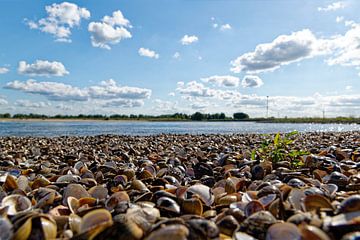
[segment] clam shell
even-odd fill
[[[30,211],[32,207],[32,203],[31,202],[27,197],[17,194],[13,194],[3,198],[1,205],[3,207],[8,207],[7,214],[11,216],[19,214]]]

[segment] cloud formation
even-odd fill
[[[225,25],[221,25],[220,28],[221,31],[231,30],[232,28],[230,24],[223,24]]]
[[[8,101],[3,98],[0,97],[0,105],[7,105],[8,103]]]
[[[9,69],[5,67],[0,67],[0,74],[4,74],[10,71],[9,70]]]
[[[101,106],[106,107],[120,107],[129,108],[140,107],[144,105],[144,102],[145,101],[136,99],[137,100],[129,99],[118,99],[116,100],[108,101]]]
[[[328,12],[329,11],[335,11],[339,9],[343,9],[347,6],[346,5],[344,2],[338,1],[340,2],[335,2],[325,7],[318,7],[318,11]]]
[[[20,61],[18,67],[18,73],[23,75],[34,76],[44,76],[48,77],[53,76],[63,76],[69,74],[69,72],[65,69],[64,65],[60,62],[55,61],[51,62],[44,60],[36,60],[35,63],[29,64],[25,62],[27,61]]]
[[[78,7],[75,3],[64,2],[59,4],[55,3],[51,5],[46,6],[45,9],[47,13],[47,17],[43,18],[37,21],[25,20],[30,29],[37,29],[43,32],[48,33],[52,35],[56,38],[56,41],[63,42],[71,42],[70,35],[71,37],[71,29],[76,26],[79,26],[81,22],[81,19],[90,19],[90,12],[85,8]]]
[[[263,85],[263,82],[261,78],[255,75],[246,75],[242,80],[242,82],[241,83],[244,88],[255,88],[259,87]]]
[[[181,94],[186,95],[188,95],[194,97],[214,97],[217,95],[217,91],[214,89],[213,89],[206,87],[201,83],[199,83],[195,81],[191,81],[186,84],[183,82],[178,82],[177,84],[178,86],[176,90]]]
[[[151,90],[149,89],[125,86],[119,86],[115,81],[111,79],[106,81],[102,81],[99,85],[87,87],[88,88],[80,88],[69,85],[63,83],[55,82],[39,82],[31,79],[24,82],[17,81],[8,82],[5,87],[7,89],[18,90],[23,92],[35,94],[44,96],[48,99],[54,101],[87,101],[93,99],[109,100],[114,99],[145,99],[150,98],[151,94]]]
[[[129,20],[125,18],[120,10],[118,10],[113,12],[112,16],[104,16],[100,22],[90,22],[88,26],[88,30],[91,34],[91,40],[92,46],[106,49],[110,50],[111,49],[110,45],[118,44],[123,39],[131,38],[132,36],[128,29],[132,27]]]
[[[42,108],[47,107],[52,105],[48,102],[42,102],[44,101],[38,102],[34,102],[27,100],[17,100],[14,104],[15,106],[29,108]]]
[[[246,53],[231,62],[232,67],[231,71],[238,73],[242,71],[249,73],[256,73],[276,70],[283,65],[285,65],[318,55],[324,54],[328,51],[327,46],[325,41],[317,39],[309,29],[305,29],[288,35],[280,35],[275,40],[270,43],[261,44],[257,45],[254,51]]]
[[[159,58],[159,54],[154,51],[151,50],[146,48],[140,48],[138,51],[139,55],[142,56],[150,58],[154,58],[157,59]]]
[[[352,22],[350,25],[350,29],[343,35],[338,35],[334,38],[329,40],[330,45],[332,49],[332,56],[325,61],[331,66],[336,65],[347,66],[354,67],[360,71],[360,50],[359,46],[360,32],[360,24]],[[359,75],[360,77],[360,72]]]
[[[199,40],[197,36],[193,35],[189,36],[188,35],[184,35],[181,40],[180,39],[182,45],[189,45],[198,41]]]
[[[237,77],[227,75],[223,76],[213,75],[215,76],[213,76],[206,78],[204,78],[200,79],[204,82],[215,84],[219,86],[230,87],[237,87],[239,84],[239,78]]]

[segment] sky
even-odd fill
[[[236,112],[246,112],[252,117],[265,117],[268,99],[269,116],[280,117],[322,117],[351,116],[360,117],[360,14],[360,1],[354,0],[335,1],[309,0],[163,0],[109,0],[100,2],[96,0],[71,1],[25,0],[0,0],[0,113],[35,113],[51,115],[60,114],[145,114],[156,115],[180,112],[190,114],[197,111],[207,113],[224,113],[229,116]]]

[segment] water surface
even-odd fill
[[[54,122],[48,121],[21,121],[17,122],[0,122],[0,136],[51,136],[74,135],[78,135],[82,136],[87,135],[114,134],[125,135],[151,135],[164,133],[181,134],[222,134],[245,133],[264,133],[287,132],[295,130],[302,132],[324,132],[331,131],[335,132],[348,131],[360,131],[360,125],[352,124],[322,124],[266,123],[244,122],[159,122],[125,121],[58,121]]]

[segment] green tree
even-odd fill
[[[248,119],[249,117],[249,115],[245,113],[241,112],[237,112],[239,113],[234,113],[233,116],[234,119]]]
[[[197,112],[191,115],[191,120],[200,121],[204,119],[204,114],[200,113],[201,112]]]

